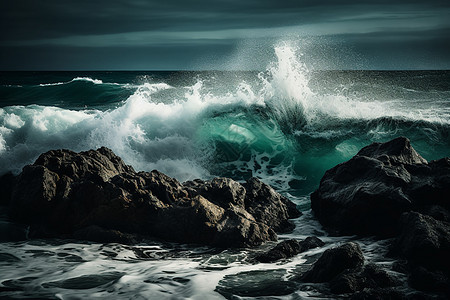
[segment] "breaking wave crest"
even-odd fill
[[[57,148],[67,148],[77,151],[107,146],[138,170],[158,169],[183,181],[195,178],[208,178],[212,176],[230,176],[239,180],[252,176],[257,176],[282,191],[304,195],[312,190],[326,169],[354,155],[361,146],[373,141],[383,141],[399,135],[409,136],[419,151],[429,158],[436,158],[448,154],[449,145],[450,109],[447,90],[437,91],[437,99],[421,98],[421,94],[428,91],[414,91],[393,85],[389,89],[399,92],[390,96],[373,85],[358,90],[356,85],[367,84],[367,80],[355,79],[349,83],[341,84],[339,79],[342,74],[321,74],[307,70],[300,49],[286,44],[280,44],[274,48],[276,59],[263,73],[182,72],[147,78],[142,82],[112,83],[89,77],[75,77],[69,81],[41,84],[39,88],[67,86],[65,90],[54,90],[46,103],[32,104],[26,101],[23,106],[11,105],[0,108],[0,170],[18,173],[25,164],[32,163],[41,152]],[[37,92],[36,87],[25,94],[31,99]]]

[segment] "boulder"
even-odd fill
[[[187,243],[195,243],[231,247],[257,246],[267,241],[276,241],[276,232],[283,232],[294,227],[289,220],[301,215],[293,203],[256,178],[252,178],[243,184],[227,178],[216,178],[210,181],[195,180],[184,184],[156,170],[149,172],[136,172],[109,149],[103,148],[78,153],[68,150],[55,150],[42,154],[33,165],[26,166],[13,182],[9,211],[12,220],[32,225],[31,236],[38,237],[42,232],[47,236],[71,236],[77,238],[104,242],[108,241],[129,243],[133,241],[129,234],[137,234],[156,237],[164,240]]]
[[[393,289],[388,288],[374,289],[365,289],[361,291],[355,293],[351,295],[350,299],[353,300],[395,300],[416,299],[429,299],[423,295],[406,295],[403,293]]]
[[[302,280],[305,282],[324,283],[328,283],[330,292],[334,294],[353,294],[357,292],[369,289],[375,291],[379,291],[399,285],[399,281],[390,275],[380,267],[374,264],[370,264],[364,265],[364,256],[358,244],[354,242],[349,242],[337,247],[326,250],[318,260],[314,264],[312,268],[303,275]]]
[[[73,237],[79,240],[85,240],[92,241],[100,243],[115,243],[128,244],[132,244],[136,243],[136,237],[130,234],[125,234],[119,231],[115,230],[107,230],[95,225],[93,225],[78,230],[74,232]]]
[[[434,270],[444,270],[450,274],[450,224],[416,212],[409,212],[403,214],[400,219],[399,234],[396,239],[394,249],[404,257],[407,258],[409,262],[418,265]]]
[[[295,204],[290,201],[285,197],[278,193],[273,188],[254,177],[252,177],[243,185],[247,191],[245,201],[245,207],[249,213],[255,216],[255,218],[260,220],[267,225],[271,227],[276,231],[281,232],[288,232],[294,229],[294,224],[287,220],[291,217],[289,216],[298,217],[302,214],[297,209]]]
[[[330,291],[335,294],[353,293],[367,289],[381,289],[395,286],[399,284],[399,282],[378,266],[374,264],[367,264],[361,269],[349,269],[338,275],[330,281]]]
[[[301,215],[294,204],[285,197],[281,195],[268,185],[253,177],[249,179],[242,185],[234,180],[227,178],[216,178],[208,182],[197,180],[184,183],[184,186],[187,187],[191,194],[199,194],[216,204],[223,207],[229,207],[233,206],[243,208],[258,220],[270,227],[277,232],[287,232],[293,229],[294,225],[288,220]]]
[[[7,173],[0,176],[0,206],[8,206],[11,198],[12,192],[13,187],[15,183],[15,176],[10,172]]]
[[[349,242],[337,247],[326,250],[318,260],[314,264],[311,270],[305,273],[302,279],[305,282],[314,282],[318,283],[323,282],[328,282],[344,271],[350,269],[354,269],[361,268],[364,262],[364,256],[358,244],[354,242]]]
[[[440,214],[442,218],[447,218],[450,205],[450,158],[428,162],[415,151],[407,138],[400,137],[385,143],[374,143],[362,149],[350,160],[334,167],[326,172],[321,181],[319,187],[311,196],[311,207],[319,221],[327,228],[339,234],[375,235],[381,237],[390,237],[395,236],[399,219],[402,213],[413,210],[437,213],[432,207],[437,205],[446,211]]]
[[[255,259],[260,262],[267,263],[275,262],[276,261],[289,258],[313,248],[321,247],[325,245],[323,241],[316,237],[307,237],[304,241],[299,241],[292,239],[283,241],[278,244],[272,248],[268,251],[257,256]]]
[[[409,278],[410,285],[418,290],[426,292],[430,292],[444,296],[442,297],[450,298],[450,278],[447,271],[446,275],[443,271],[432,271],[420,266],[416,266],[418,267],[414,267]]]
[[[0,243],[3,242],[11,242],[27,240],[28,239],[29,231],[29,227],[25,225],[17,224],[9,222],[0,218]]]
[[[303,252],[308,250],[311,249],[324,246],[325,244],[322,240],[316,237],[312,236],[308,237],[304,240],[299,242],[300,246],[300,252]]]

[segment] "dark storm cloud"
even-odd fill
[[[395,41],[396,47],[403,47],[397,41],[403,41],[409,45],[432,38],[437,48],[430,50],[450,64],[450,60],[442,48],[448,40],[450,6],[449,1],[349,1],[341,0],[331,1],[278,1],[268,0],[176,1],[172,0],[158,1],[131,0],[107,1],[17,0],[11,1],[0,0],[0,29],[1,33],[0,68],[16,69],[49,67],[56,68],[108,68],[108,57],[111,61],[110,68],[133,68],[145,52],[148,56],[146,66],[150,68],[162,65],[161,60],[170,60],[171,68],[188,68],[187,61],[193,61],[202,55],[214,55],[224,58],[232,52],[238,41],[257,39],[264,43],[282,38],[327,36],[334,40],[350,41],[358,49],[365,49],[372,44],[380,49],[380,43],[389,47]],[[98,59],[99,53],[103,54],[101,65]],[[50,60],[53,55],[62,60]],[[122,58],[120,63],[111,60]],[[126,53],[140,53],[133,56]],[[70,60],[74,55],[76,59]]]

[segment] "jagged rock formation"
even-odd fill
[[[425,213],[433,214],[438,218],[447,218],[450,205],[450,158],[445,158],[435,161],[428,162],[415,151],[407,138],[401,137],[385,143],[374,143],[362,149],[351,159],[327,171],[321,180],[319,188],[311,195],[311,205],[315,215],[323,225],[342,234],[376,235],[382,237],[391,237],[397,234],[398,221],[402,213],[413,210]]]
[[[103,147],[99,149],[78,153],[67,150],[55,150],[42,154],[33,165],[25,166],[17,178],[4,177],[14,184],[9,198],[1,201],[9,204],[10,217],[15,221],[31,225],[30,236],[65,236],[104,242],[133,242],[134,238],[131,234],[151,236],[170,241],[205,244],[230,247],[255,246],[268,241],[276,240],[276,232],[289,231],[293,226],[288,219],[301,215],[294,204],[254,177],[242,184],[227,178],[216,178],[210,181],[197,180],[183,184],[175,179],[155,170],[151,172],[136,172],[109,149]]]
[[[362,149],[351,159],[327,171],[321,181],[319,187],[311,196],[311,204],[315,215],[328,230],[335,234],[375,235],[379,238],[394,237],[390,254],[407,261],[407,266],[401,271],[409,275],[411,285],[418,290],[435,293],[440,296],[450,297],[450,157],[428,162],[415,151],[407,138],[400,137],[385,143],[374,143]],[[335,290],[340,292],[340,287],[345,287],[341,291],[350,290],[350,286],[360,285],[355,279],[365,274],[361,273],[355,277],[346,275],[334,283],[346,283]]]
[[[328,283],[331,292],[335,294],[342,294],[353,293],[367,289],[375,289],[379,291],[385,288],[393,287],[399,283],[385,271],[379,267],[373,264],[368,264],[364,265],[365,259],[361,250],[358,244],[353,242],[349,242],[340,246],[326,250],[318,260],[314,264],[311,270],[310,270],[303,275],[302,280],[306,282]]]
[[[314,248],[321,247],[325,245],[325,243],[317,237],[312,236],[307,238],[304,240],[300,241],[293,239],[283,241],[279,243],[268,251],[259,255],[255,258],[258,262],[269,263],[284,259],[290,258],[298,254]]]

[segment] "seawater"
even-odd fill
[[[181,181],[197,178],[208,179],[218,176],[227,176],[240,181],[255,176],[269,184],[296,203],[305,214],[295,221],[297,226],[294,232],[280,238],[303,238],[309,235],[318,235],[331,245],[344,240],[327,236],[311,215],[308,196],[318,185],[324,171],[352,157],[362,147],[372,142],[383,142],[398,136],[408,136],[417,151],[429,160],[450,156],[450,71],[314,71],[308,69],[298,49],[287,45],[274,47],[275,59],[263,72],[213,71],[116,72],[0,72],[0,173],[12,172],[18,174],[24,165],[32,163],[40,153],[53,149],[63,148],[80,151],[107,146],[137,170],[149,171],[157,169]],[[320,296],[314,286],[300,284],[295,278],[314,256],[319,255],[324,249],[312,250],[291,260],[274,264],[258,264],[251,261],[253,254],[272,245],[265,245],[257,249],[222,250],[149,241],[136,246],[87,243],[57,240],[35,240],[22,242],[5,242],[0,244],[0,295],[69,299],[117,297],[151,299],[211,299],[272,296],[292,299]],[[384,257],[386,249],[383,241],[359,240],[369,260],[388,265],[393,263]]]

